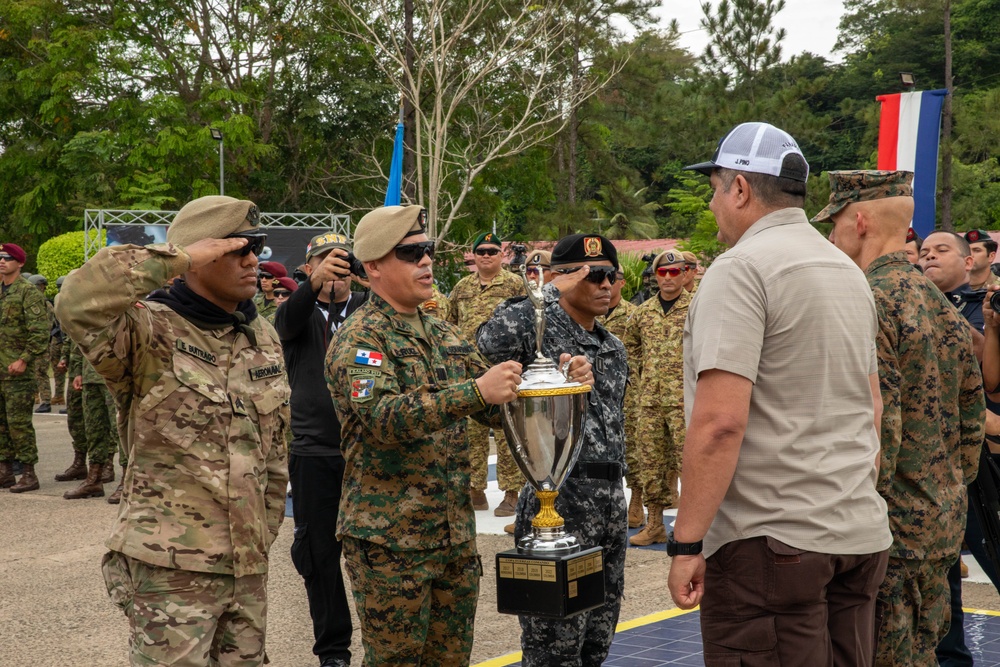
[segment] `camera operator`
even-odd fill
[[[642,287],[633,297],[630,302],[635,305],[640,305],[651,297],[658,289],[653,289],[653,263],[659,254],[655,252],[643,255],[641,259],[648,264],[641,274]]]
[[[316,640],[313,649],[322,666],[349,666],[352,627],[343,575],[340,567],[341,545],[335,536],[345,463],[341,450],[341,425],[336,417],[324,374],[324,357],[333,334],[347,318],[366,301],[366,293],[350,292],[349,271],[353,270],[349,257],[350,245],[342,234],[328,233],[315,236],[307,247],[305,271],[309,277],[277,310],[274,324],[282,344],[291,393],[291,421],[294,438],[291,444],[289,463],[295,530],[291,552],[294,565],[304,580]]]

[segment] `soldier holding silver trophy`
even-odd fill
[[[535,581],[505,581],[501,563],[499,585],[546,586],[546,572],[556,568],[529,560],[546,551],[586,556],[586,572],[571,572],[567,598],[586,595],[585,582],[595,570],[603,576],[603,595],[590,610],[562,613],[521,613],[523,665],[600,665],[608,655],[623,596],[627,525],[627,511],[622,480],[625,471],[623,398],[628,371],[624,346],[596,320],[608,310],[619,264],[616,250],[609,240],[598,235],[574,234],[557,242],[550,261],[554,277],[549,285],[529,284],[529,296],[506,300],[477,331],[477,346],[491,364],[511,360],[549,370],[536,389],[529,387],[531,375],[526,368],[517,399],[505,411],[505,426],[516,459],[530,481],[519,494],[514,531],[524,569],[536,568],[542,575]],[[592,367],[585,379],[566,372],[564,383],[550,377],[557,359],[566,354],[586,357]],[[568,401],[547,404],[533,399],[546,393],[561,394]],[[531,417],[548,409],[553,425],[540,425],[545,420]],[[554,494],[554,513],[548,511]],[[585,415],[577,415],[577,404]]]

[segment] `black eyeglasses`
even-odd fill
[[[425,255],[429,257],[433,260],[435,252],[435,241],[426,241],[414,243],[397,245],[395,248],[395,257],[401,261],[413,263],[419,263]]]
[[[240,238],[247,239],[248,243],[240,249],[231,252],[230,254],[237,254],[243,258],[252,252],[254,255],[259,256],[263,250],[268,235],[261,234],[233,233],[223,238]]]
[[[591,267],[589,272],[585,279],[590,282],[597,284],[603,283],[605,279],[609,281],[609,284],[614,284],[618,277],[617,275],[618,271],[613,267],[608,267],[599,266],[595,267]],[[579,271],[583,267],[576,267],[571,269],[567,269],[555,270],[555,272],[566,275]]]
[[[475,250],[475,254],[481,256],[495,256],[500,253],[500,249],[494,248],[478,248]]]

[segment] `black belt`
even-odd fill
[[[621,480],[623,476],[623,465],[617,462],[578,462],[568,477],[576,478],[595,479],[613,481]]]

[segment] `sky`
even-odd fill
[[[837,54],[833,54],[832,50],[837,38],[837,29],[843,10],[843,0],[786,0],[786,6],[775,18],[776,26],[785,28],[787,34],[782,43],[783,60],[807,50],[834,62],[839,62],[842,58]],[[703,15],[701,8],[702,0],[664,0],[658,13],[662,28],[668,27],[670,19],[677,18],[682,35],[680,44],[699,56],[707,45],[707,34],[698,26]],[[717,4],[717,0],[711,0],[713,7]]]

